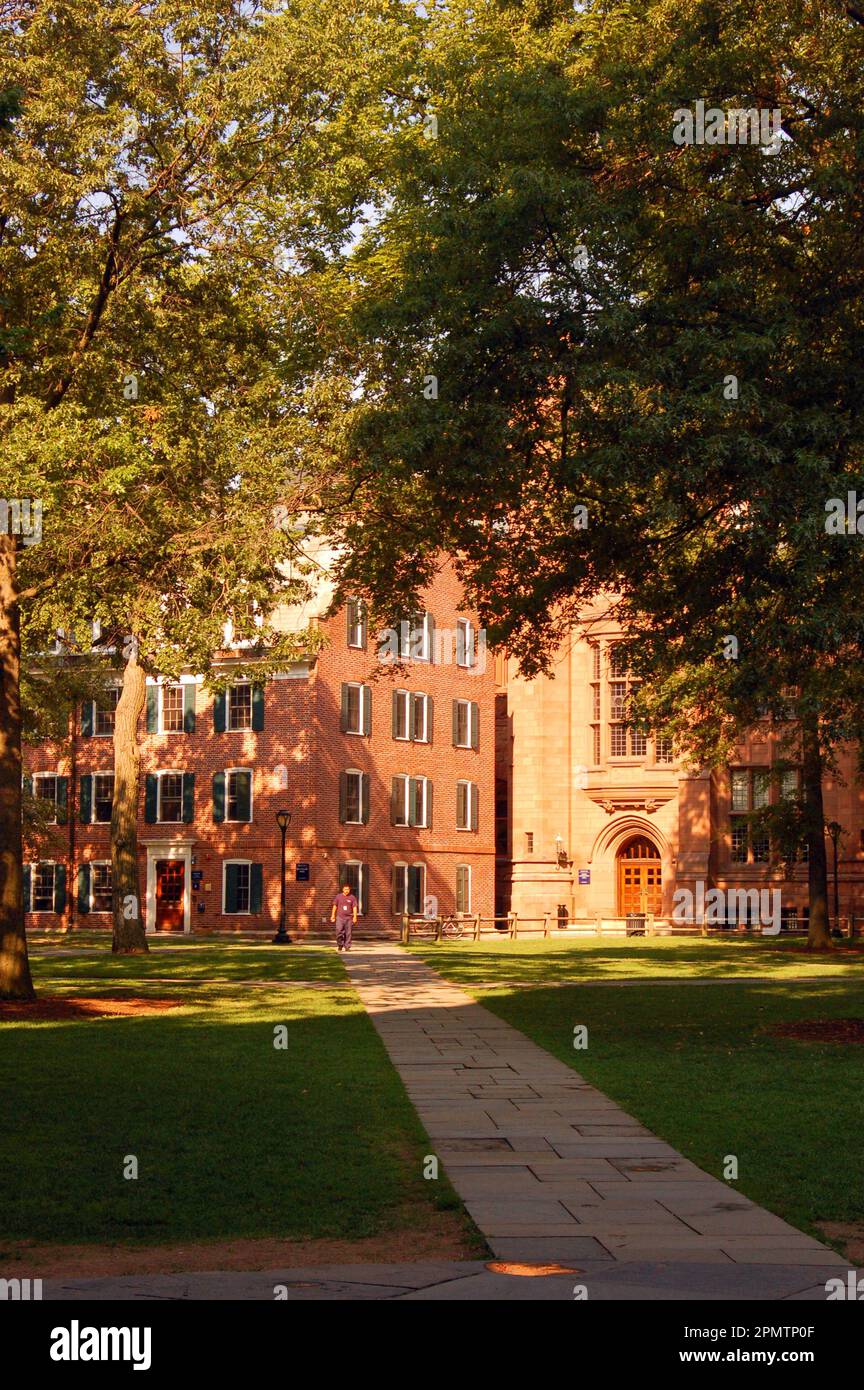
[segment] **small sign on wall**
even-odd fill
[[[578,885],[589,885],[591,881],[591,873],[590,869],[580,869],[578,872]]]
[[[203,870],[199,870],[193,869],[191,872],[192,890],[196,892],[200,891],[203,880]]]
[[[310,882],[310,864],[297,862],[295,872],[295,881],[300,882]]]

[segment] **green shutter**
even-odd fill
[[[421,912],[423,907],[422,896],[422,866],[410,865],[408,869],[408,901],[405,909],[413,914]]]
[[[224,911],[228,913],[237,913],[237,895],[239,866],[235,864],[227,864],[225,870]]]
[[[476,784],[472,784],[469,789],[471,812],[471,822],[470,827],[472,831],[477,831],[479,822],[479,789]]]
[[[54,869],[54,912],[58,914],[64,912],[66,905],[66,868],[65,864],[55,864]]]
[[[399,797],[399,792],[402,785],[400,777],[393,776],[391,783],[390,814],[390,820],[392,825],[398,824]]]
[[[194,789],[195,777],[194,773],[184,772],[182,783],[182,814],[183,822],[189,824],[194,821]]]
[[[159,687],[155,685],[148,685],[146,689],[146,730],[148,734],[157,734],[159,729],[158,717],[159,699]]]
[[[341,691],[340,732],[346,732],[348,728],[348,685],[342,682]]]
[[[56,792],[57,824],[65,824],[67,820],[68,798],[68,778],[65,776],[58,776],[56,780]]]
[[[81,711],[81,737],[92,737],[94,732],[94,701],[86,701],[82,704]]]
[[[364,735],[369,736],[371,733],[371,716],[372,694],[370,686],[362,685],[361,690],[362,718],[362,726]]]
[[[426,818],[425,822],[426,828],[431,829],[433,824],[433,785],[430,779],[426,781]]]
[[[252,730],[258,732],[263,731],[264,727],[264,686],[260,684],[253,684],[251,693],[252,705]]]
[[[22,867],[22,890],[23,910],[28,913],[31,909],[31,864],[24,864]]]
[[[391,704],[391,732],[394,739],[398,737],[398,692],[393,690]]]
[[[368,638],[368,620],[366,606],[365,602],[361,600],[360,605],[361,633],[361,642],[363,650],[366,650]]]
[[[148,773],[145,778],[145,823],[154,824],[157,820],[158,796],[158,779],[156,775]]]
[[[413,827],[417,825],[418,801],[418,779],[410,777],[408,787],[408,824]]]
[[[237,819],[241,821],[251,821],[251,794],[252,790],[251,779],[252,775],[250,771],[243,771],[235,774],[236,782]]]
[[[226,731],[227,723],[227,692],[223,690],[215,693],[213,706],[214,732],[219,733]]]
[[[369,864],[362,863],[360,870],[360,889],[358,905],[358,915],[365,915],[368,910],[369,888]]]
[[[435,643],[435,621],[432,613],[426,613],[425,618],[427,631],[428,649],[428,659],[430,663],[434,663]]]
[[[472,749],[476,751],[479,747],[479,704],[476,702],[471,702],[469,711],[470,723],[470,741]]]
[[[427,696],[427,728],[426,726],[427,741],[430,745],[433,743],[434,729],[434,702],[431,696]]]
[[[361,823],[365,825],[368,824],[369,819],[370,799],[369,774],[362,772],[360,786],[360,815]]]
[[[33,795],[33,775],[25,774],[22,779],[23,789],[26,795],[31,796]]]
[[[93,794],[94,780],[93,775],[87,774],[81,776],[79,784],[79,817],[82,824],[88,824],[92,822],[93,808]]]
[[[347,815],[347,772],[343,771],[339,773],[339,819],[340,823],[345,823]]]
[[[250,913],[259,915],[262,909],[263,891],[263,867],[261,863],[252,863],[250,867]]]
[[[77,887],[77,906],[79,914],[84,915],[90,913],[91,888],[91,865],[83,864],[78,868]]]
[[[215,823],[222,823],[225,818],[225,784],[226,780],[224,772],[218,772],[213,775],[212,789],[213,795],[213,819]]]
[[[194,735],[196,719],[196,683],[187,683],[183,685],[184,697],[184,733]]]

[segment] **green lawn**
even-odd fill
[[[838,948],[835,952],[811,957],[803,950],[803,940],[688,938],[627,938],[599,940],[595,937],[510,940],[504,937],[437,945],[423,942],[409,947],[447,977],[467,986],[505,980],[533,984],[601,979],[648,979],[741,977],[770,975],[779,978],[787,976],[864,978],[864,951]]]
[[[344,978],[339,956],[312,948],[250,948],[216,947],[184,952],[155,951],[149,960],[111,958],[111,953],[34,957],[34,973],[39,994],[182,996],[182,1007],[160,1015],[65,1022],[0,1024],[0,1170],[6,1174],[0,1217],[0,1256],[7,1241],[152,1243],[254,1236],[352,1239],[425,1225],[436,1206],[462,1210],[446,1180],[423,1181],[421,1163],[429,1144],[378,1037],[350,986],[337,987],[333,975]],[[183,989],[143,978],[150,974],[198,978],[202,970],[234,984],[194,984]],[[323,988],[285,985],[252,989],[241,982],[267,976],[322,979]],[[123,1179],[125,1156],[138,1158],[138,1180]],[[287,1050],[274,1048],[274,1026],[287,1025]]]
[[[818,1044],[771,1037],[770,1029],[779,1022],[864,1016],[862,966],[791,958],[784,946],[690,941],[633,945],[581,944],[569,947],[523,942],[423,950],[424,956],[448,977],[466,984],[499,976],[503,983],[476,993],[485,1006],[577,1070],[655,1132],[709,1172],[722,1178],[725,1155],[738,1157],[738,1190],[802,1228],[818,1234],[817,1221],[864,1221],[861,1137],[864,1111],[864,1045]],[[626,988],[542,987],[541,981],[657,975],[700,978],[740,972],[737,983],[700,987],[636,983]],[[574,1050],[574,1026],[588,1027],[588,1049]],[[810,985],[783,983],[793,971],[815,977]],[[506,984],[507,979],[531,980],[541,987],[523,990]],[[747,973],[774,975],[769,983],[747,982]]]
[[[283,947],[256,944],[199,942],[180,946],[162,941],[151,944],[149,954],[133,956],[112,956],[109,941],[68,944],[68,937],[47,947],[39,943],[30,945],[30,955],[39,979],[50,983],[51,989],[62,982],[91,981],[132,982],[154,978],[172,979],[179,983],[215,980],[227,982],[312,980],[343,981],[347,979],[339,954],[332,946],[299,944]]]

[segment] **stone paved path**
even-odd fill
[[[491,1013],[415,957],[391,944],[365,944],[344,958],[348,970],[432,1141],[430,1146],[498,1259],[531,1262],[692,1262],[702,1264],[816,1267],[831,1272],[849,1265],[841,1257],[702,1170],[658,1138],[570,1068]]]

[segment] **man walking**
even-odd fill
[[[334,897],[332,905],[331,922],[335,922],[337,927],[337,950],[351,950],[352,938],[352,926],[356,923],[358,914],[358,905],[357,898],[352,894],[350,884],[344,883],[340,892]]]

